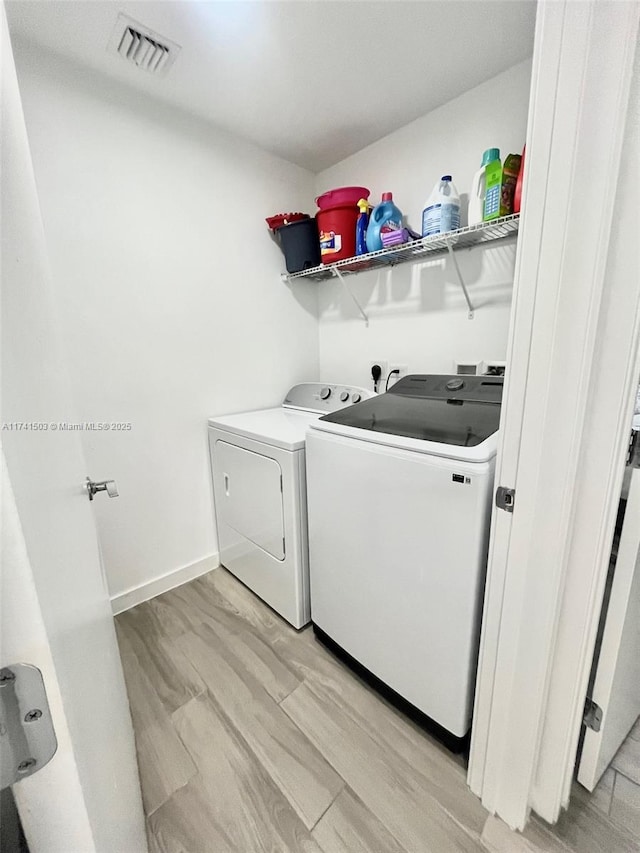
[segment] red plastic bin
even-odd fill
[[[361,198],[368,199],[371,191],[366,187],[350,186],[348,187],[342,187],[329,190],[316,198],[316,202],[319,209],[322,210],[340,205],[344,205],[353,203],[356,204]]]
[[[356,248],[356,225],[359,212],[357,204],[340,204],[318,211],[316,217],[320,239],[321,260],[324,265],[355,256]]]

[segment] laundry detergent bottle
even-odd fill
[[[489,221],[500,217],[500,208],[502,181],[503,172],[500,157],[500,150],[496,148],[489,150],[490,156],[490,160],[485,166],[485,195],[483,209],[483,221]]]
[[[460,221],[460,198],[450,175],[444,175],[434,188],[423,209],[422,222],[422,236],[424,237],[459,229]]]
[[[470,226],[482,223],[484,215],[484,204],[486,189],[486,167],[488,163],[497,158],[499,160],[499,149],[487,149],[484,153],[480,170],[475,174],[469,195],[468,218],[468,225]]]
[[[367,253],[366,235],[369,221],[369,204],[367,199],[360,199],[358,202],[359,213],[356,225],[356,256]]]
[[[520,213],[521,207],[522,188],[525,158],[526,146],[525,146],[522,153],[519,171],[515,188],[513,209],[513,213]]]
[[[382,194],[382,201],[372,211],[366,233],[366,245],[369,252],[383,249],[381,234],[381,230],[383,226],[390,225],[398,229],[402,229],[402,213],[394,203],[391,191]]]

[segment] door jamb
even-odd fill
[[[548,692],[537,767],[530,802],[536,812],[552,823],[568,804],[606,582],[640,370],[640,252],[637,239],[637,200],[640,189],[640,163],[629,154],[636,149],[632,140],[627,162],[623,164],[616,195],[616,224],[607,247],[606,282],[594,349],[587,407],[589,415],[584,427],[581,446],[581,463],[575,485],[576,495],[571,537],[567,542],[567,560],[553,656],[549,669]],[[626,121],[622,125],[622,133],[638,140],[640,119],[640,50],[636,41],[635,58],[632,45],[619,43],[619,51],[630,53],[633,80]],[[603,725],[609,709],[604,707]]]

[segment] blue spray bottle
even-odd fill
[[[369,205],[367,199],[360,199],[358,202],[359,213],[356,224],[356,256],[364,254],[368,252],[366,241],[366,236],[369,219]]]

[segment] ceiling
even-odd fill
[[[528,0],[349,0],[279,0],[208,2],[204,0],[123,2],[99,0],[16,0],[6,3],[12,35],[27,39],[149,95],[181,108],[312,171],[320,171],[533,54],[535,3]],[[120,11],[182,46],[176,61],[163,78],[147,74],[106,49]]]

